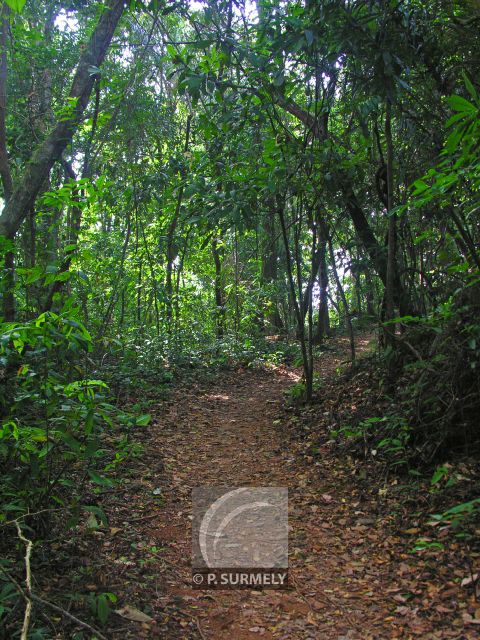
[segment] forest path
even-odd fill
[[[361,640],[395,638],[440,638],[453,636],[430,633],[421,618],[409,615],[407,623],[394,596],[401,591],[394,578],[402,573],[402,557],[393,557],[391,535],[376,520],[371,503],[359,504],[339,481],[335,463],[304,461],[293,453],[282,410],[285,390],[299,377],[294,369],[278,368],[271,371],[244,369],[226,373],[214,382],[176,389],[145,435],[145,454],[141,456],[143,468],[130,470],[133,478],[116,515],[121,530],[114,555],[126,561],[117,576],[110,575],[106,584],[117,581],[115,592],[119,597],[119,606],[128,603],[151,614],[157,623],[131,623],[114,616],[121,628],[111,630],[112,638],[179,638],[209,640],[288,640]],[[204,485],[257,486],[286,486],[289,490],[290,590],[264,590],[198,591],[191,587],[191,488]],[[324,375],[332,377],[339,363],[346,359],[347,345],[343,341],[320,363]],[[120,541],[124,532],[123,557]]]
[[[375,574],[380,550],[372,550],[370,557],[361,555],[351,544],[351,536],[329,522],[333,499],[330,484],[323,486],[317,474],[315,480],[289,451],[281,425],[283,393],[298,377],[296,371],[280,368],[270,372],[245,370],[228,375],[203,392],[194,389],[186,398],[183,393],[171,404],[165,425],[170,425],[171,434],[163,454],[172,474],[173,482],[166,495],[168,518],[160,517],[152,532],[166,549],[168,564],[178,567],[166,582],[167,595],[162,597],[165,607],[180,601],[184,612],[196,626],[191,633],[189,624],[178,631],[179,637],[238,640],[255,639],[373,638],[390,612],[380,604],[382,587]],[[219,485],[287,486],[289,490],[290,560],[290,591],[264,590],[197,591],[191,588],[191,563],[190,492],[194,486]],[[332,374],[346,353],[341,349],[333,354],[327,353],[324,367]],[[358,564],[358,575],[345,575],[346,563]]]

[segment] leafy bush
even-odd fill
[[[404,418],[394,415],[379,417],[374,417],[361,421],[355,426],[345,426],[337,430],[332,430],[329,434],[336,438],[343,438],[357,444],[363,448],[365,452],[377,459],[384,459],[390,466],[400,468],[409,466],[409,456],[408,449],[411,439],[412,427],[406,423]]]
[[[1,389],[0,459],[2,464],[0,520],[15,518],[27,511],[36,511],[52,504],[63,506],[72,501],[79,478],[101,485],[110,485],[111,481],[96,471],[97,462],[106,454],[101,444],[104,428],[112,427],[115,408],[107,402],[108,387],[104,382],[86,377],[89,364],[88,355],[92,348],[91,338],[84,326],[71,314],[57,314],[48,312],[29,322],[2,324],[0,337]],[[78,475],[75,481],[70,477],[72,470]],[[132,419],[124,415],[122,419],[127,422]]]
[[[470,285],[454,293],[449,301],[424,318],[407,324],[400,343],[404,346],[403,359],[403,369],[399,372],[398,397],[408,421],[415,427],[411,442],[423,460],[430,461],[453,449],[463,449],[468,452],[476,447],[480,441],[477,416],[480,410],[480,324],[478,320],[480,312],[480,285],[474,278]]]
[[[300,354],[299,345],[295,342],[271,340],[262,336],[255,338],[228,334],[221,340],[208,333],[201,334],[194,332],[188,333],[179,332],[174,336],[150,336],[132,335],[123,344],[110,338],[104,339],[104,347],[105,355],[100,358],[103,364],[99,367],[103,377],[107,377],[115,388],[118,384],[127,384],[140,385],[148,379],[154,379],[156,385],[171,382],[177,373],[183,373],[193,369],[205,371],[240,366],[262,366],[266,364],[277,365],[294,362]]]

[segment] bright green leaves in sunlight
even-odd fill
[[[5,4],[9,6],[11,10],[15,12],[16,13],[21,13],[25,5],[26,1],[27,0],[4,0]]]

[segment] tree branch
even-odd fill
[[[7,47],[8,17],[10,13],[9,7],[4,2],[1,10],[0,27],[0,46],[1,50],[0,57],[0,174],[4,191],[4,198],[7,203],[13,193],[13,183],[9,165],[6,140],[6,109],[7,87],[7,74],[8,70],[7,63]]]

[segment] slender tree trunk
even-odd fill
[[[375,310],[374,303],[375,297],[374,284],[372,276],[369,269],[367,268],[364,275],[365,279],[366,289],[365,297],[366,301],[366,307],[367,313],[370,317],[374,317],[377,315]]]
[[[140,253],[139,238],[139,222],[137,212],[135,209],[135,246],[134,250],[135,256],[135,263],[137,267],[136,299],[136,317],[137,325],[141,330],[143,327],[141,314],[142,308],[142,288],[143,266],[143,257]]]
[[[121,283],[124,273],[124,267],[126,256],[131,234],[131,216],[128,212],[127,219],[127,226],[125,236],[117,279],[113,289],[112,294],[97,337],[97,340],[103,337],[110,322],[115,305],[117,301],[118,293],[118,289]]]
[[[360,267],[359,269],[358,262],[354,263],[352,260],[351,268],[351,272],[354,283],[356,298],[357,314],[360,319],[363,313],[362,302],[361,274]]]
[[[303,364],[306,389],[306,401],[311,402],[313,391],[313,371],[311,353],[307,343],[307,338],[305,334],[305,319],[303,313],[302,298],[302,284],[298,282],[298,272],[297,275],[297,286],[295,283],[295,279],[290,251],[290,247],[284,213],[284,207],[282,202],[277,202],[277,211],[280,223],[284,246],[288,281],[293,308],[297,326],[297,334],[300,342]],[[297,246],[297,255],[299,247]]]
[[[158,298],[157,283],[153,261],[150,251],[144,227],[141,221],[140,222],[141,228],[144,247],[150,272],[150,276],[152,284],[154,309],[155,316],[156,332],[157,336],[161,335],[160,334],[160,318]]]
[[[76,190],[73,194],[73,200],[79,202],[72,207],[68,244],[75,246],[64,258],[59,270],[59,274],[68,272],[77,247],[81,224],[82,210],[78,198],[78,194]],[[49,290],[43,307],[43,311],[50,311],[54,301],[55,295],[60,292],[64,284],[64,280],[56,280],[52,285]],[[76,177],[72,167],[69,163],[63,161],[63,165],[69,179],[76,182]]]
[[[143,326],[142,319],[142,289],[143,267],[143,261],[144,260],[140,259],[139,268],[138,267],[137,286],[137,326],[142,330]]]
[[[181,280],[183,273],[183,269],[185,257],[188,251],[188,243],[189,237],[191,230],[191,226],[187,231],[184,241],[183,249],[180,256],[180,260],[176,271],[175,294],[175,324],[176,332],[177,334],[180,326],[181,307],[180,309],[180,286]]]
[[[212,243],[211,245],[215,268],[215,277],[214,286],[216,310],[215,314],[216,322],[216,329],[217,337],[220,341],[224,336],[225,324],[225,318],[226,314],[224,294],[222,280],[222,270],[221,251],[218,244],[218,238],[214,235],[212,239]]]
[[[240,277],[239,270],[239,257],[238,234],[236,226],[234,232],[234,276],[235,280],[234,284],[235,288],[235,306],[234,325],[235,335],[237,339],[240,328],[240,304],[239,281]]]
[[[125,288],[123,287],[121,291],[120,300],[120,313],[119,326],[119,330],[121,331],[123,327],[125,316]]]
[[[313,288],[319,272],[321,259],[321,253],[322,249],[320,243],[317,243],[317,229],[314,225],[312,229],[312,233],[314,240],[314,244],[313,253],[311,261],[311,268],[309,278],[302,296],[302,308],[304,317],[306,317],[312,302]]]
[[[328,274],[326,256],[326,249],[327,241],[323,227],[323,225],[320,225],[319,232],[319,274],[318,278],[319,286],[319,302],[317,328],[315,339],[320,342],[330,334],[330,325],[328,303]]]
[[[331,264],[338,292],[342,301],[342,304],[344,308],[345,318],[347,328],[349,336],[350,343],[351,359],[352,363],[354,365],[356,357],[354,333],[349,306],[342,284],[340,280],[336,266],[334,249],[332,239],[325,228],[325,233],[328,239],[328,245]]]
[[[392,132],[391,125],[391,115],[392,107],[390,98],[387,97],[385,125],[385,134],[387,149],[387,187],[388,209],[389,220],[388,221],[388,248],[387,271],[387,279],[385,291],[386,315],[386,320],[391,321],[395,316],[395,290],[396,240],[396,217],[392,212],[394,204],[393,192],[394,184],[394,178],[393,173],[394,169],[393,162],[394,162]],[[395,325],[391,323],[385,327],[385,343],[393,349],[395,349]]]
[[[179,220],[183,198],[184,187],[183,182],[179,188],[175,211],[167,231],[167,257],[165,286],[166,306],[167,329],[170,333],[172,329],[173,307],[173,275],[174,263],[178,253],[176,248],[175,235]],[[191,122],[192,116],[189,114],[187,118],[184,149],[185,154],[188,150],[190,135]]]
[[[265,217],[263,227],[264,237],[262,263],[262,282],[266,287],[270,297],[268,301],[268,309],[265,314],[265,318],[270,326],[275,331],[282,329],[282,324],[278,308],[278,302],[276,298],[277,271],[277,243],[275,225],[275,201],[273,197],[269,204]]]

